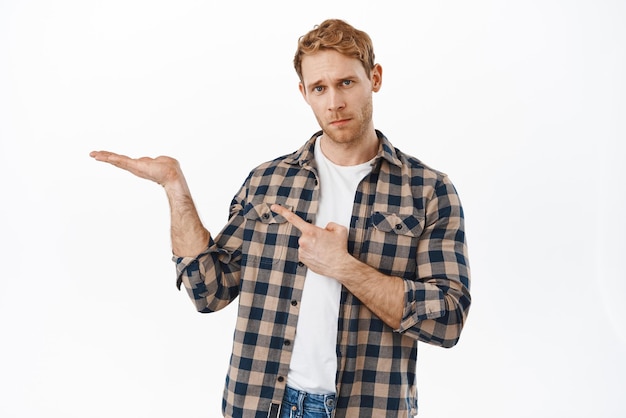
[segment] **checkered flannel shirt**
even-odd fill
[[[344,288],[341,297],[336,351],[338,360],[336,417],[408,417],[417,414],[416,363],[418,340],[449,348],[457,343],[470,306],[470,278],[462,208],[456,190],[446,175],[395,149],[383,134],[377,131],[381,144],[371,172],[357,187],[349,231],[348,251],[355,257],[388,275],[402,277],[405,285],[404,312],[399,330],[390,328]],[[275,417],[284,395],[307,267],[298,261],[298,230],[269,209],[275,203],[287,207],[303,219],[314,222],[318,208],[320,189],[313,152],[318,132],[298,151],[261,165],[251,172],[232,202],[228,223],[215,239],[211,238],[207,250],[196,257],[175,257],[179,285],[183,284],[199,312],[219,311],[239,296],[239,306],[232,354],[224,391],[223,414],[228,417]]]

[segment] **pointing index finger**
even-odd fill
[[[270,209],[279,215],[282,216],[290,223],[295,227],[302,232],[304,232],[312,227],[312,226],[297,215],[289,210],[277,204],[272,204]]]

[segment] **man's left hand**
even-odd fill
[[[283,217],[302,233],[299,239],[299,260],[316,273],[337,279],[337,274],[351,256],[347,251],[348,231],[344,226],[331,222],[327,224],[325,228],[321,228],[307,222],[291,211],[279,205],[275,204],[271,206],[271,210]]]

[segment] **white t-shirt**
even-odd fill
[[[317,394],[335,393],[336,383],[337,359],[336,350],[341,289],[341,284],[334,279],[315,273],[309,269],[306,274],[296,334],[288,378],[288,385],[295,389]],[[354,166],[340,166],[333,163],[324,156],[321,147],[322,136],[315,143],[315,159],[318,169],[320,188],[319,210],[314,224],[324,229],[329,222],[334,222],[349,228],[354,202],[355,194],[359,183],[371,170],[371,161]]]

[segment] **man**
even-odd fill
[[[171,239],[179,279],[200,312],[215,312],[239,297],[239,307],[232,354],[224,392],[223,413],[229,417],[409,417],[417,414],[416,361],[418,340],[449,348],[457,343],[470,306],[470,282],[462,208],[456,192],[448,177],[394,148],[372,122],[372,95],[382,87],[382,67],[375,63],[370,36],[339,20],[327,20],[300,38],[294,64],[300,80],[299,90],[322,128],[297,151],[254,168],[232,201],[229,222],[215,238],[203,227],[177,160],[167,157],[133,159],[104,151],[92,152],[91,156],[163,185],[171,207]]]

